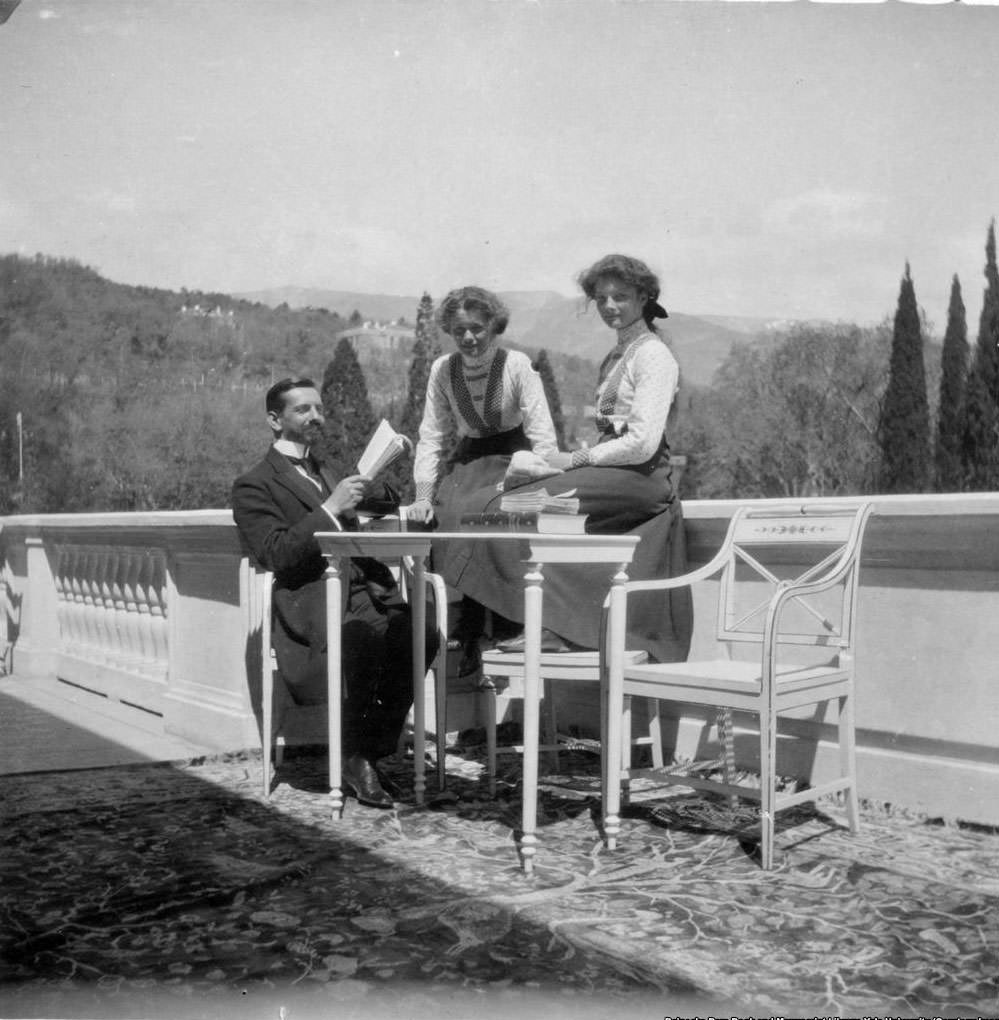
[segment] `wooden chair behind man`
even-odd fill
[[[262,790],[265,799],[270,797],[276,770],[281,768],[286,740],[283,724],[286,713],[294,707],[284,687],[271,642],[273,573],[250,560],[253,580],[250,599],[251,629],[259,630],[261,708]],[[445,783],[445,739],[447,599],[443,582],[436,574],[425,572],[426,595],[438,637],[439,652],[432,666],[437,714],[435,721],[436,750],[439,786],[443,790]],[[397,566],[404,597],[412,591],[413,578],[412,563],[406,558]],[[320,723],[325,721],[325,713],[310,709],[309,716]],[[404,749],[406,736],[404,731],[400,736],[400,754]]]

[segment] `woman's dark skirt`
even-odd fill
[[[574,492],[580,500],[580,513],[586,514],[588,534],[636,534],[640,539],[627,575],[634,580],[677,576],[687,570],[681,502],[673,494],[668,454],[664,451],[647,464],[621,467],[581,467],[520,487],[515,491],[528,492],[543,488],[552,495]],[[524,564],[519,543],[471,541],[449,542],[434,564],[450,586],[506,618],[523,624]],[[603,602],[609,589],[612,564],[553,564],[544,568],[543,624],[566,640],[586,648],[597,648],[600,638]],[[687,657],[692,633],[692,602],[689,588],[671,592],[638,593],[629,597],[627,648],[645,650],[654,661],[681,661]],[[502,493],[497,491],[495,478],[477,490],[465,489],[462,512],[499,512]]]
[[[480,438],[467,437],[459,442],[447,465],[447,473],[439,485],[434,509],[440,531],[458,531],[461,514],[477,512],[483,499],[488,499],[500,492],[505,474],[515,451],[531,449],[531,444],[522,427],[494,435]]]

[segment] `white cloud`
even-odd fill
[[[814,237],[839,238],[881,236],[884,226],[883,203],[875,196],[859,192],[839,192],[828,189],[816,189],[794,196],[780,199],[770,205],[763,213],[764,228],[769,232],[798,236],[806,232]]]
[[[110,212],[133,215],[137,212],[138,205],[134,193],[130,192],[113,191],[109,188],[105,188],[100,191],[92,194],[87,197],[88,202]]]

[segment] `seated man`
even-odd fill
[[[319,438],[324,419],[320,395],[312,380],[287,378],[276,383],[266,393],[267,418],[275,440],[264,459],[235,481],[232,492],[233,515],[240,533],[257,561],[274,574],[272,639],[280,671],[297,705],[324,704],[327,690],[327,650],[325,580],[326,563],[315,537],[317,532],[357,528],[357,510],[381,515],[397,510],[399,499],[389,486],[355,475],[336,481],[310,457],[310,446]],[[412,640],[410,616],[389,568],[372,558],[353,558],[342,628],[344,695],[343,730],[343,783],[362,803],[379,807],[393,807],[374,763],[394,751],[412,701]],[[428,627],[426,653],[428,666],[436,652],[436,634]]]

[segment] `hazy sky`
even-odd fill
[[[438,297],[450,287],[472,282],[503,290],[554,290],[572,296],[575,273],[608,250],[643,256],[662,274],[666,307],[689,313],[875,320],[893,312],[906,259],[910,261],[918,299],[942,334],[952,275],[961,277],[973,337],[982,298],[985,232],[999,208],[999,6],[752,3],[576,0],[24,0],[0,29],[0,251],[73,257],[119,282],[237,292],[287,284]]]

